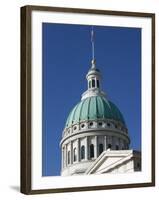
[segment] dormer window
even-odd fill
[[[90,122],[89,125],[92,126],[93,126],[93,122]]]
[[[81,128],[84,128],[85,126],[85,124],[83,124],[82,123]]]
[[[104,124],[102,122],[98,122],[98,124],[100,127]]]

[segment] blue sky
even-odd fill
[[[59,144],[61,139],[63,129],[68,115],[72,108],[80,101],[81,95],[87,88],[87,82],[85,77],[91,65],[91,58],[92,54],[91,49],[91,41],[90,34],[91,26],[77,25],[44,23],[42,29],[43,41],[43,98],[43,119],[42,123],[43,127],[43,167],[42,176],[51,176],[60,175],[61,159],[61,152]],[[97,66],[100,70],[103,77],[101,85],[103,91],[107,92],[107,97],[114,103],[115,103],[122,113],[126,122],[131,140],[131,148],[140,150],[141,146],[141,29],[137,28],[114,27],[98,26],[94,26],[95,38],[95,55]]]

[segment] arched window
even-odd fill
[[[73,160],[74,162],[77,161],[77,149],[75,147],[73,150]]]
[[[90,146],[90,158],[93,158],[94,156],[94,145],[92,143]]]
[[[111,149],[112,145],[110,144],[108,144],[108,149]]]
[[[103,144],[99,144],[99,156],[103,151]]]
[[[110,127],[110,123],[107,123],[107,126]]]
[[[83,144],[81,147],[81,159],[85,159],[85,146]]]
[[[92,79],[92,86],[94,89],[95,85],[95,81],[96,80]]]
[[[99,88],[99,80],[97,80],[97,88]]]
[[[128,144],[126,142],[125,140],[124,145],[125,150],[129,149],[128,148]]]
[[[68,158],[67,163],[70,164],[70,151],[68,151],[68,156],[67,160]]]
[[[137,166],[137,168],[140,169],[141,167],[140,163],[138,161]]]

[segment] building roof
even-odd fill
[[[65,127],[68,127],[72,125],[81,122],[79,121],[89,120],[108,119],[110,119],[115,120],[120,122],[124,125],[126,126],[123,116],[120,111],[115,104],[105,98],[101,96],[91,96],[87,98],[80,101],[71,111],[67,119]]]

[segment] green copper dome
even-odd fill
[[[110,101],[106,100],[104,97],[98,96],[92,96],[87,98],[86,98],[81,101],[74,107],[70,113],[66,122],[66,127],[68,127],[81,121],[87,120],[106,119],[112,119],[118,121],[119,121],[125,125],[126,127],[124,119],[121,113],[117,107]]]

